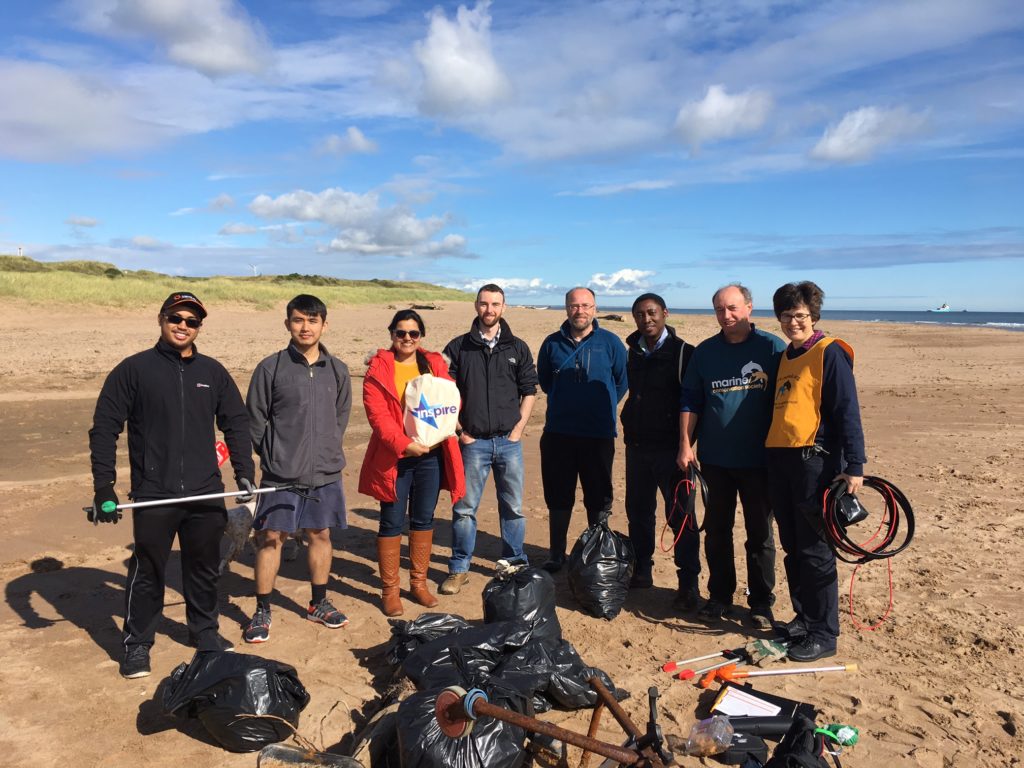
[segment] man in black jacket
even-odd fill
[[[693,347],[676,336],[674,329],[666,325],[669,314],[662,296],[646,292],[634,301],[631,311],[638,330],[627,338],[627,371],[629,393],[621,413],[626,451],[626,506],[629,534],[638,561],[630,587],[645,588],[653,586],[652,568],[655,545],[657,494],[659,489],[664,500],[666,518],[673,533],[675,563],[679,588],[673,604],[687,612],[701,607],[697,579],[700,571],[698,530],[693,520],[683,520],[684,511],[674,504],[675,490],[683,475],[676,462],[679,435],[678,416],[681,381]]]
[[[477,314],[469,332],[453,339],[443,351],[450,361],[449,370],[462,395],[459,437],[465,471],[466,495],[453,506],[452,555],[449,561],[449,576],[438,590],[443,594],[456,594],[468,580],[468,570],[475,546],[477,526],[476,515],[488,474],[494,470],[502,543],[501,564],[526,564],[528,560],[523,550],[525,519],[522,513],[523,471],[521,437],[533,407],[537,385],[537,375],[531,351],[524,341],[514,336],[502,316],[505,306],[504,291],[496,284],[487,284],[478,291],[475,307]]]
[[[194,343],[207,312],[200,300],[191,292],[177,292],[166,298],[157,317],[161,335],[155,347],[126,358],[108,375],[99,396],[89,437],[94,488],[94,513],[100,522],[117,522],[116,442],[127,421],[131,489],[128,496],[135,501],[168,499],[168,504],[133,510],[134,551],[129,562],[123,640],[125,654],[120,671],[126,679],[150,675],[150,650],[163,605],[166,565],[176,534],[181,548],[182,582],[190,642],[201,651],[229,649],[230,645],[218,633],[218,605],[217,586],[220,542],[227,519],[223,500],[175,505],[173,498],[224,492],[215,449],[214,421],[225,437],[238,486],[249,492],[241,500],[251,499],[255,469],[251,454],[247,415],[238,388],[220,362],[199,353]]]

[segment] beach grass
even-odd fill
[[[240,304],[265,309],[287,301],[299,293],[313,293],[329,305],[360,304],[394,304],[442,301],[472,301],[472,294],[427,283],[385,280],[351,280],[315,275],[267,275],[255,277],[176,277],[146,270],[132,271],[121,270],[112,264],[89,261],[41,262],[25,257],[0,255],[0,296],[26,301],[32,304],[91,305],[128,308],[144,304],[157,304],[175,290],[192,290],[206,304]]]

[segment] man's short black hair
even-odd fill
[[[294,297],[288,304],[286,308],[286,319],[290,319],[292,315],[293,310],[297,310],[302,313],[308,316],[319,316],[323,322],[327,320],[327,310],[326,306],[322,300],[315,296],[307,294],[301,294]]]
[[[636,298],[631,307],[631,314],[635,312],[640,304],[646,301],[652,301],[659,305],[663,311],[667,311],[667,306],[663,298],[659,295],[654,293],[649,292],[643,294]]]
[[[504,301],[505,294],[502,288],[496,284],[492,283],[489,283],[479,288],[476,296],[476,300],[479,301],[480,297],[483,292],[492,292],[501,294]]]

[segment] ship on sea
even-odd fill
[[[952,310],[950,306],[946,303],[942,303],[939,307],[932,309],[926,311],[933,312],[951,312]]]

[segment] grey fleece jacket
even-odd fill
[[[247,404],[253,448],[259,457],[263,483],[296,483],[310,487],[318,487],[338,480],[346,463],[342,443],[351,410],[351,383],[347,366],[320,344],[320,358],[311,366],[299,351],[290,345],[286,349],[265,358],[254,371],[248,391]]]

